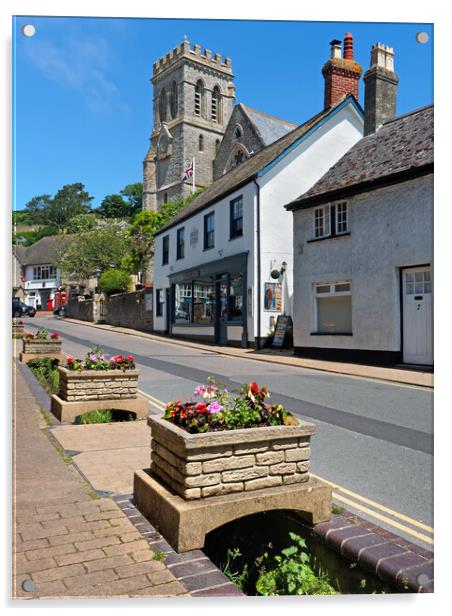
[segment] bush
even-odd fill
[[[126,292],[128,290],[131,283],[131,277],[127,272],[115,269],[106,270],[100,277],[99,284],[100,290],[108,295],[116,293]]]

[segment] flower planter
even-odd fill
[[[15,338],[22,338],[24,334],[24,325],[21,325],[14,323],[12,325],[12,337]]]
[[[310,437],[315,433],[315,425],[300,421],[298,425],[264,427],[193,434],[189,433],[168,421],[151,415],[148,420],[148,424],[151,428],[151,471],[185,500],[205,498],[236,492],[251,491],[259,489],[305,482],[309,480]]]
[[[204,547],[206,533],[233,520],[258,512],[274,510],[297,510],[311,525],[331,518],[332,488],[309,474],[310,440],[315,431],[315,425],[301,421],[297,425],[265,427],[191,434],[168,421],[151,415],[147,420],[151,430],[151,468],[134,472],[134,499],[139,510],[157,527],[177,552],[183,552]]]
[[[124,371],[119,369],[111,370],[72,370],[59,366],[60,381],[58,395],[52,395],[51,410],[60,421],[73,421],[76,417],[93,410],[111,408],[133,412],[139,418],[146,418],[148,414],[148,402],[137,395],[139,370],[128,370]]]
[[[49,339],[45,340],[22,338],[23,346],[20,358],[21,362],[26,362],[32,359],[39,359],[45,357],[53,358],[63,360],[62,349],[62,341]]]

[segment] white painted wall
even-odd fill
[[[308,136],[259,180],[261,187],[261,292],[263,297],[265,282],[272,282],[270,272],[273,267],[279,269],[283,260],[288,264],[285,276],[281,279],[284,298],[283,310],[286,314],[293,315],[293,215],[284,208],[286,204],[300,196],[325,174],[363,135],[363,121],[361,116],[350,103]],[[265,311],[262,303],[261,316],[261,336],[265,336],[269,326],[271,314],[276,318],[278,313]],[[257,318],[254,329],[257,335]]]
[[[350,235],[307,243],[313,236],[313,224],[314,208],[294,212],[295,279],[294,284],[294,346],[307,347],[396,351],[400,351],[400,306],[399,269],[406,266],[429,263],[433,265],[433,174],[349,198]],[[313,284],[319,282],[328,282],[346,279],[352,280],[352,336],[312,336],[314,315]]]
[[[282,279],[284,297],[283,310],[286,314],[293,314],[293,226],[292,213],[285,210],[284,206],[310,188],[363,134],[363,119],[350,102],[295,146],[292,150],[257,179],[260,189],[261,261],[261,338],[267,335],[271,316],[277,317],[279,313],[264,311],[263,307],[265,282],[273,282],[269,273],[273,268],[280,269],[283,260],[287,263],[286,273]],[[197,213],[187,220],[162,233],[157,237],[154,265],[154,289],[164,289],[169,287],[168,276],[177,272],[198,267],[203,264],[230,256],[249,251],[248,259],[247,286],[253,288],[253,317],[248,317],[248,337],[251,342],[258,333],[258,308],[256,244],[257,214],[257,188],[253,181],[208,208]],[[229,202],[239,195],[243,195],[244,235],[240,238],[229,241]],[[207,251],[203,250],[204,215],[215,210],[215,248]],[[176,260],[176,241],[177,229],[185,226],[185,259]],[[162,266],[162,240],[166,234],[170,234],[170,252],[168,265]],[[165,317],[154,317],[154,328],[158,331],[166,330]],[[193,229],[198,229],[198,244],[190,247],[190,234]]]

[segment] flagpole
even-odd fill
[[[195,157],[193,157],[193,167],[192,184],[192,194],[194,194],[195,190]]]

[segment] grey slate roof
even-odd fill
[[[307,132],[337,107],[352,99],[356,100],[350,95],[336,105],[319,113],[281,138],[267,146],[256,154],[251,157],[216,180],[159,231],[158,235],[188,218],[198,211],[203,209],[251,180],[261,170],[278,156],[299,138]]]
[[[55,255],[58,253],[61,247],[63,240],[62,236],[49,236],[42,238],[30,246],[26,247],[19,245],[13,245],[13,252],[16,256],[22,265],[35,265],[50,264]]]
[[[267,146],[295,129],[297,125],[255,110],[242,104],[243,107],[250,120],[255,127],[265,146]]]
[[[393,176],[426,168],[433,163],[433,126],[434,106],[430,105],[398,117],[383,124],[378,131],[361,139],[306,192],[286,206],[287,210],[322,202],[322,197],[326,201],[329,195],[346,191],[350,194],[366,187],[371,187],[373,183],[383,182]]]

